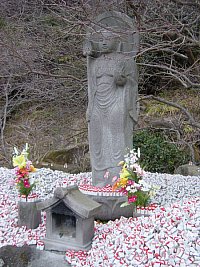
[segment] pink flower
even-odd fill
[[[135,171],[133,172],[135,172],[140,176],[144,176],[145,172],[144,171],[140,166],[140,164],[139,166],[136,162],[135,164],[133,164],[134,169],[135,167]]]
[[[137,196],[133,195],[133,196],[128,197],[128,203],[131,204],[129,203],[133,203],[137,200]]]
[[[108,179],[109,175],[109,171],[106,171],[104,175],[104,178],[107,179]]]
[[[119,177],[115,176],[112,178],[112,182],[115,182],[118,178]]]
[[[125,195],[127,195],[128,191],[127,192],[126,188],[120,188],[119,191],[120,192],[124,194]]]
[[[24,183],[24,187],[26,188],[30,188],[30,184],[27,178],[26,180],[25,178]]]
[[[135,182],[132,180],[128,180],[128,185],[134,185]]]

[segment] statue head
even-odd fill
[[[98,57],[103,53],[109,53],[113,52],[124,53],[128,54],[132,56],[136,55],[139,49],[139,33],[137,28],[136,23],[133,18],[128,17],[127,15],[119,12],[113,11],[107,11],[107,12],[100,14],[90,25],[87,30],[85,42],[84,43],[83,52],[85,56]]]
[[[113,52],[118,50],[120,43],[119,37],[115,34],[113,32],[104,30],[105,31],[100,31],[98,34],[98,48],[100,53],[105,53],[105,54]]]

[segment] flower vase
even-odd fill
[[[23,201],[19,201],[18,204],[18,226],[26,226],[27,229],[34,229],[38,227],[41,222],[41,211],[38,211],[36,205],[36,203],[40,202],[40,200],[37,200],[33,202]]]

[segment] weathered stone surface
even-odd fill
[[[37,210],[36,204],[38,203],[36,202],[18,202],[18,225],[21,226],[25,226],[29,229],[34,229],[38,227],[41,222],[41,211]]]
[[[180,174],[186,176],[200,176],[200,167],[195,165],[185,164],[186,165],[182,165],[177,168],[174,172],[174,174]]]
[[[4,267],[5,265],[5,263],[3,259],[1,257],[0,260],[0,267]]]
[[[130,205],[126,207],[120,207],[120,205],[126,201],[127,201],[127,199],[124,195],[124,197],[112,196],[91,196],[91,195],[87,197],[89,197],[99,203],[101,206],[100,210],[95,215],[95,219],[104,220],[114,220],[121,217],[122,216],[127,218],[133,216],[134,207],[131,205]]]
[[[2,263],[4,262],[5,263],[1,266],[4,267],[26,267],[28,266],[28,262],[31,260],[32,252],[31,247],[27,246],[20,247],[12,246],[8,245],[10,246],[1,247],[0,250],[0,258],[3,260]]]
[[[97,213],[101,206],[100,204],[89,198],[82,193],[80,191],[76,185],[65,188],[58,187],[54,192],[54,196],[50,199],[46,200],[42,202],[37,205],[38,209],[46,211],[46,237],[44,240],[46,250],[50,250],[65,251],[67,248],[77,250],[89,250],[91,247],[92,239],[94,235],[94,217],[96,213]]]
[[[64,254],[52,252],[47,251],[43,251],[35,250],[34,248],[34,252],[30,262],[29,263],[27,267],[67,267],[71,266],[66,262],[64,258]]]
[[[89,147],[87,143],[82,143],[84,144],[80,144],[61,150],[53,150],[48,152],[45,156],[41,158],[40,162],[37,165],[38,168],[45,167],[51,168],[53,170],[58,170],[70,173],[77,173],[90,170],[90,166],[89,151]]]
[[[124,157],[127,147],[132,149],[132,141],[133,129],[137,122],[137,100],[138,92],[137,69],[134,57],[137,50],[138,32],[132,20],[124,14],[117,12],[107,12],[100,15],[91,26],[87,34],[86,43],[84,47],[84,53],[87,57],[88,79],[88,105],[87,114],[89,137],[89,144],[92,170],[93,184],[97,186],[104,186],[112,183],[112,178],[119,174],[120,169],[117,165]],[[109,176],[105,180],[104,175],[108,170]]]
[[[0,248],[0,260],[1,258],[0,264],[3,263],[3,265],[0,265],[2,267],[66,267],[71,266],[65,261],[64,256],[64,254],[52,252],[44,251],[37,250],[35,246],[26,246],[28,245],[21,247],[11,246],[7,246]]]
[[[58,200],[62,200],[68,208],[72,209],[73,212],[77,213],[80,217],[84,218],[88,218],[92,217],[97,213],[101,206],[100,204],[87,197],[87,196],[80,192],[77,185],[73,185],[75,186],[71,186],[64,188],[59,187],[55,189],[54,193],[54,197],[46,200],[37,204],[37,209],[40,210],[45,210],[58,204],[60,204]]]

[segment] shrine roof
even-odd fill
[[[102,205],[98,203],[85,195],[79,190],[77,185],[73,186],[72,186],[64,188],[60,187],[56,188],[54,192],[54,196],[51,198],[38,203],[37,204],[37,209],[40,210],[48,210],[58,205],[61,201],[70,209],[76,214],[83,218],[88,218],[94,216],[97,212],[101,206]]]

